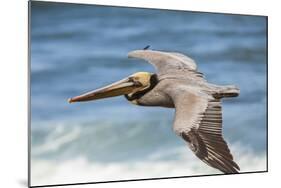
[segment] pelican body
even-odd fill
[[[222,135],[222,118],[221,99],[225,97],[235,97],[239,95],[239,90],[235,85],[221,86],[209,83],[205,80],[203,74],[197,71],[197,66],[194,60],[180,53],[172,52],[166,52],[144,49],[146,50],[136,50],[129,53],[127,57],[143,59],[153,65],[156,69],[156,73],[142,72],[138,72],[126,78],[107,86],[69,99],[69,103],[88,101],[117,96],[124,95],[127,100],[136,105],[145,106],[155,106],[171,108],[175,108],[175,116],[173,124],[173,131],[184,140],[197,157],[208,165],[225,173],[238,173],[239,167],[234,161],[229,149]]]

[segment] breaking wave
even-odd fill
[[[71,159],[60,161],[54,160],[32,159],[31,174],[32,184],[35,185],[58,184],[84,182],[93,182],[108,181],[121,180],[138,179],[153,178],[200,175],[215,174],[220,174],[220,172],[206,165],[198,159],[189,151],[187,147],[180,147],[167,151],[163,151],[152,153],[146,161],[124,162],[111,162],[107,163],[91,161],[87,159],[88,158],[82,155]],[[235,157],[235,161],[240,165],[241,172],[266,171],[266,153],[255,153],[245,148],[239,144],[234,144],[231,148]],[[172,153],[179,156],[179,160],[163,160],[163,157]]]

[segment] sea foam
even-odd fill
[[[222,174],[218,171],[208,166],[195,157],[188,149],[187,147],[180,147],[169,150],[168,153],[173,152],[180,156],[178,160],[163,160],[164,151],[152,153],[148,159],[143,161],[125,162],[111,162],[105,163],[90,161],[85,156],[81,156],[71,159],[55,161],[57,160],[32,159],[31,168],[31,184],[34,185],[61,184],[72,183],[95,182],[136,179],[157,178],[165,177],[188,176],[204,175],[211,174]],[[231,146],[236,162],[240,165],[241,172],[266,171],[266,153],[255,153],[242,146],[239,144],[235,144]]]

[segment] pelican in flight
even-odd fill
[[[239,95],[239,90],[235,85],[221,86],[209,83],[205,80],[203,74],[197,71],[197,66],[194,60],[180,53],[172,52],[166,52],[146,49],[144,50],[137,50],[129,52],[128,57],[142,59],[153,65],[156,69],[157,74],[146,72],[138,72],[128,77],[107,86],[95,90],[69,99],[69,103],[76,102],[81,102],[95,100],[110,97],[125,95],[126,99],[135,105],[148,106],[157,106],[171,108],[175,108],[175,115],[173,125],[173,131],[184,140],[197,157],[208,165],[225,173],[236,173],[240,170],[239,166],[235,163],[225,140],[222,135],[222,116],[221,99],[225,97],[235,97]]]

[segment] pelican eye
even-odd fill
[[[143,86],[143,84],[141,82],[137,81],[134,80],[135,87],[136,86]]]
[[[133,82],[135,86],[142,86],[143,85],[140,81],[136,81],[140,79],[136,77],[130,77],[128,78],[130,82]]]
[[[130,82],[134,82],[134,81],[133,77],[129,77],[128,80]]]

